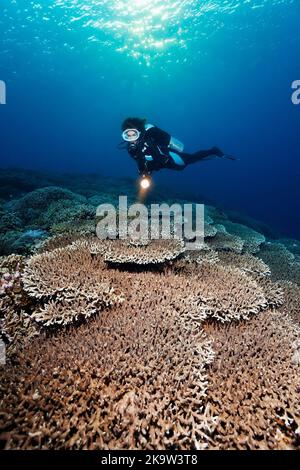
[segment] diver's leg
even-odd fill
[[[182,154],[181,152],[177,152],[169,151],[168,159],[167,160],[164,166],[165,168],[177,170],[183,170],[186,166],[186,162],[184,158],[183,159]]]
[[[217,147],[212,147],[211,149],[205,150],[201,150],[192,154],[185,153],[180,155],[181,156],[187,165],[188,164],[194,163],[198,161],[212,159],[210,158],[217,157],[223,157],[224,153]]]
[[[168,169],[181,171],[181,170],[185,169],[186,165],[185,163],[181,164],[178,164],[174,162],[175,161],[171,159],[160,169]]]

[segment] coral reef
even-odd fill
[[[34,322],[31,316],[21,309],[22,310],[17,311],[13,302],[8,298],[0,298],[0,335],[6,346],[6,354],[8,358],[20,351],[22,347],[26,346],[33,338],[39,334],[39,331]]]
[[[244,241],[243,250],[252,253],[257,253],[261,244],[265,242],[266,239],[264,235],[244,225],[236,223],[227,220],[222,222],[223,225],[228,233],[234,236],[238,237]]]
[[[211,224],[206,223],[204,227],[204,234],[205,238],[215,237],[218,231],[217,227]]]
[[[218,423],[214,432],[212,448],[225,449],[300,449],[300,417],[299,398],[300,382],[299,365],[293,363],[295,351],[293,344],[299,337],[299,330],[285,313],[267,311],[245,323],[231,324],[223,328],[216,324],[207,324],[204,330],[214,338],[214,349],[216,353],[216,357],[209,370],[210,386],[208,393],[208,401],[214,414],[218,416]]]
[[[85,203],[86,199],[85,197],[60,187],[51,186],[48,187],[37,189],[27,194],[20,199],[11,201],[7,206],[10,210],[17,213],[23,223],[32,223],[42,215],[40,214],[45,214],[51,204],[58,201],[72,201],[77,203]]]
[[[275,240],[274,239],[273,243],[278,243],[285,246],[295,257],[300,257],[300,241],[298,240],[286,238],[283,238]]]
[[[39,243],[46,238],[47,234],[44,230],[33,230],[29,229],[24,231],[8,231],[4,234],[0,234],[0,255],[10,255],[11,253],[24,254],[30,254]]]
[[[74,231],[66,231],[66,232],[48,237],[48,238],[40,242],[36,247],[35,253],[40,254],[49,251],[51,251],[57,248],[63,248],[70,245],[74,242],[83,238],[83,234],[80,234],[80,232]],[[84,234],[84,238],[86,238],[87,234]]]
[[[222,265],[226,266],[230,266],[238,268],[247,273],[258,274],[264,276],[271,274],[269,266],[260,259],[256,257],[249,253],[238,254],[231,252],[219,251],[218,255]]]
[[[279,282],[274,282],[268,277],[257,274],[253,274],[252,276],[256,281],[263,291],[269,308],[276,308],[280,306],[284,303],[284,292]]]
[[[236,252],[237,253],[241,253],[244,247],[244,240],[238,236],[234,235],[228,233],[223,225],[219,224],[216,224],[215,227],[217,229],[217,233],[211,238],[206,238],[206,242],[209,247],[214,250],[227,251],[227,250]]]
[[[284,302],[281,310],[286,312],[295,322],[297,324],[300,326],[300,286],[289,281],[279,281],[278,283],[283,291],[284,298]]]
[[[210,263],[214,264],[219,262],[219,253],[206,247],[198,250],[189,250],[191,251],[186,250],[183,257],[177,262],[176,266],[182,266],[182,268],[186,268],[190,267],[190,264],[195,264],[197,265],[205,263]]]
[[[217,420],[203,404],[207,386],[205,366],[214,359],[210,344],[202,330],[189,318],[182,317],[172,308],[162,309],[158,298],[151,296],[144,298],[144,291],[131,288],[132,303],[130,308],[124,305],[102,313],[95,321],[77,328],[58,338],[41,339],[24,354],[20,353],[17,361],[23,377],[16,394],[7,393],[4,403],[5,429],[3,437],[6,448],[105,449],[185,449],[206,447]],[[16,368],[11,367],[4,371],[1,387],[9,391],[19,379]],[[27,402],[26,410],[21,407],[20,396]],[[149,286],[149,275],[144,273],[144,281]],[[138,274],[131,285],[140,280]],[[163,291],[160,295],[162,302],[164,298]]]
[[[138,245],[128,242],[128,240],[117,240],[109,244],[108,250],[104,256],[105,261],[111,264],[128,264],[147,265],[160,264],[174,260],[180,256],[184,251],[184,246],[180,240],[154,240],[150,243]]]
[[[293,282],[300,285],[300,262],[296,261],[294,254],[289,251],[284,245],[277,243],[267,243],[262,246],[259,253],[259,257],[270,267],[272,279],[277,280],[284,280]]]
[[[100,240],[96,236],[96,206],[104,202],[117,203],[117,194],[126,194],[131,203],[136,200],[132,181],[108,179],[95,175],[46,175],[21,171],[0,170],[0,177],[6,181],[0,211],[0,262],[0,300],[1,446],[6,449],[152,449],[182,450],[201,449],[300,449],[300,289],[299,241],[287,239],[265,240],[270,230],[262,224],[209,205],[205,207],[205,242],[195,250],[187,250],[183,240],[151,240],[147,238],[109,239]],[[163,192],[153,191],[150,201],[165,201]],[[171,202],[192,202],[174,197]]]
[[[13,212],[3,211],[0,215],[1,219],[0,220],[0,233],[4,233],[10,230],[12,231],[17,230],[15,231],[21,230],[22,226],[22,222],[20,218]]]
[[[24,289],[30,296],[48,303],[42,308],[31,315],[33,319],[47,326],[55,324],[64,325],[77,320],[80,316],[87,317],[116,302],[122,301],[122,297],[113,286],[105,270],[103,261],[98,257],[93,257],[90,252],[84,245],[80,244],[54,249],[50,252],[46,252],[32,256],[27,263],[24,269],[23,278]]]
[[[222,322],[229,322],[234,320],[247,319],[252,315],[257,313],[267,306],[267,301],[261,287],[250,277],[238,269],[227,267],[223,267],[217,264],[204,263],[199,266],[197,273],[194,277],[193,281],[199,291],[199,297],[204,302],[207,315]]]
[[[81,221],[85,221],[88,219],[92,220],[95,219],[96,211],[92,205],[85,203],[78,202],[74,203],[74,200],[66,199],[59,200],[50,204],[46,210],[42,212],[37,221],[38,225],[45,228],[49,229],[54,225],[62,224],[63,223],[68,224],[72,227],[77,224]]]
[[[18,255],[11,255],[6,257],[2,257],[0,261],[0,272],[2,275],[0,282],[0,336],[6,346],[6,352],[9,357],[25,344],[29,342],[32,338],[38,334],[38,330],[31,316],[33,305],[30,299],[24,291],[23,286],[22,275],[25,261],[23,256]]]

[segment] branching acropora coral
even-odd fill
[[[150,295],[145,297],[143,289],[134,289],[139,276],[134,274],[128,287],[131,303],[103,311],[101,315],[87,325],[72,329],[62,336],[38,340],[25,354],[21,352],[18,358],[19,367],[22,371],[22,380],[20,384],[17,370],[12,367],[5,368],[1,385],[6,392],[3,405],[4,413],[4,438],[6,448],[79,449],[180,449],[203,448],[208,445],[217,420],[208,407],[203,407],[207,386],[205,367],[214,359],[210,343],[197,323],[190,317],[181,316],[173,307],[161,308],[162,304],[167,306],[164,291],[157,292],[157,297]],[[142,283],[148,286],[153,279],[154,273],[144,274]],[[14,394],[16,381],[19,385]]]

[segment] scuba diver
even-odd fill
[[[183,152],[184,144],[163,130],[152,124],[147,123],[147,120],[135,117],[128,117],[123,122],[121,128],[123,141],[117,148],[125,148],[137,164],[139,173],[143,177],[149,177],[153,171],[164,169],[183,170],[187,166],[198,161],[210,159],[215,157],[224,158],[235,160],[233,156],[225,154],[222,150],[215,146],[207,150],[201,150],[194,153],[189,153]]]

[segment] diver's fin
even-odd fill
[[[224,153],[219,147],[215,146],[211,148],[213,149],[212,150],[216,156],[220,158],[224,158],[232,160],[238,160],[237,158],[232,155]]]
[[[222,158],[226,155],[225,154],[219,147],[215,146],[214,145],[211,149],[211,153],[216,156],[220,158]]]
[[[228,154],[224,154],[222,158],[224,158],[229,159],[235,161],[237,161],[240,160],[232,155]]]

